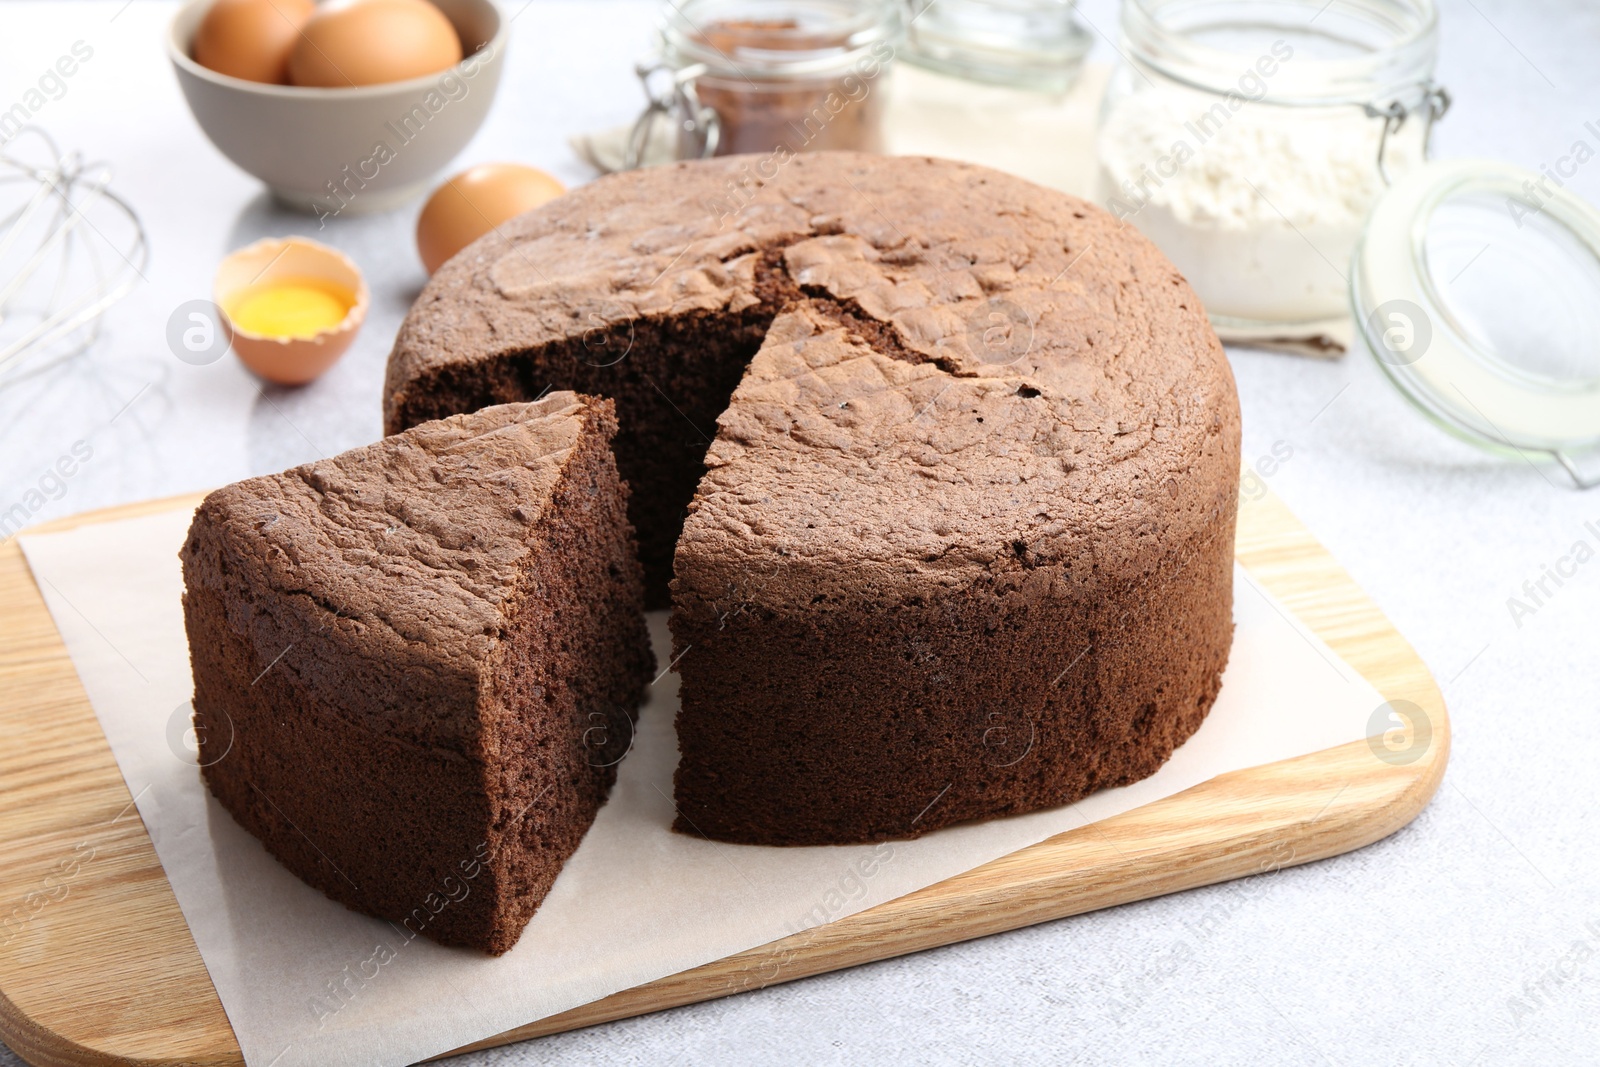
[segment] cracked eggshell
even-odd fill
[[[369,290],[357,265],[342,253],[305,237],[262,239],[223,258],[214,280],[213,297],[231,334],[233,352],[246,367],[264,380],[281,385],[301,385],[311,382],[332,366],[350,347],[364,321],[370,301]],[[285,338],[253,333],[236,326],[228,317],[228,309],[245,290],[275,281],[312,280],[328,283],[351,294],[351,305],[339,325],[308,338]]]

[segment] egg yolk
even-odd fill
[[[353,302],[346,293],[328,283],[311,280],[280,280],[261,284],[246,290],[235,298],[229,317],[238,329],[257,335],[290,339],[311,339],[319,333],[334,329],[344,320]]]

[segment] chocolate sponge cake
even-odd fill
[[[673,627],[680,674],[678,828],[724,840],[768,844],[817,844],[914,836],[953,822],[1037,810],[1148,776],[1199,726],[1215,696],[1231,642],[1232,478],[1238,455],[1222,397],[1184,389],[1191,352],[1125,349],[1145,388],[1067,378],[1047,352],[1008,375],[976,374],[884,353],[824,310],[803,306],[780,315],[726,410],[678,548]]]
[[[185,613],[195,682],[194,709],[205,782],[227,810],[294,873],[335,899],[440,942],[502,953],[512,946],[594,818],[632,736],[632,717],[654,666],[641,613],[642,586],[621,483],[608,445],[616,430],[612,402],[565,393],[425,424],[366,448],[215,491],[200,505],[182,553]]]
[[[1148,240],[1087,203],[981,167],[926,159],[821,153],[785,159],[734,157],[608,177],[517,220],[464,251],[436,274],[403,326],[388,368],[384,417],[389,428],[563,386],[615,398],[619,411],[618,466],[632,484],[649,600],[663,602],[669,573],[680,687],[679,828],[733,841],[815,844],[917,834],[958,820],[1037,809],[1151,774],[1198,725],[1213,702],[1231,641],[1231,569],[1239,445],[1238,404],[1228,363],[1191,288]]]

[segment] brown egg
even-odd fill
[[[495,227],[564,194],[566,188],[557,179],[535,168],[513,163],[495,163],[476,166],[449,179],[431,195],[418,218],[417,241],[420,256],[430,275],[455,254]]]
[[[229,76],[257,82],[287,84],[289,58],[302,28],[314,13],[313,0],[216,0],[207,11],[195,33],[192,44],[193,59],[200,65]]]
[[[462,60],[462,46],[453,26],[440,10],[425,0],[357,0],[323,6],[306,23],[289,59],[289,78],[293,85],[332,88],[372,85],[406,80],[445,71]]]

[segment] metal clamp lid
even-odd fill
[[[1362,106],[1367,117],[1384,119],[1376,156],[1379,174],[1386,186],[1393,183],[1386,166],[1386,150],[1389,138],[1404,126],[1412,111],[1402,102],[1396,98],[1381,107],[1369,102]],[[1453,99],[1445,87],[1429,83],[1425,89],[1417,109],[1422,112],[1421,120],[1425,123],[1422,141],[1423,157],[1428,158],[1433,125],[1448,112]]]
[[[700,103],[694,85],[695,80],[707,72],[704,64],[695,64],[676,69],[662,59],[638,64],[634,67],[649,102],[631,128],[624,155],[624,168],[630,170],[639,168],[648,157],[650,140],[658,126],[666,125],[674,131],[677,141],[669,154],[675,159],[702,159],[714,156],[720,140],[721,128],[720,119],[714,110]]]

